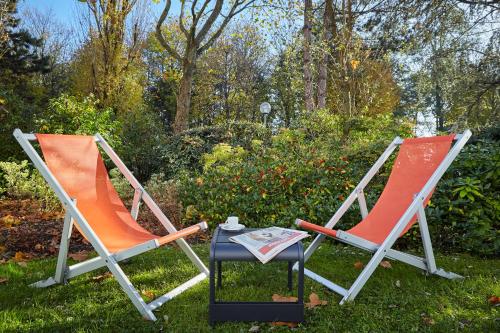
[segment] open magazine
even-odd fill
[[[268,227],[270,228],[261,229],[235,236],[229,238],[230,241],[237,243],[243,246],[258,258],[264,264],[268,262],[283,250],[294,244],[304,238],[309,236],[307,232],[277,227]]]

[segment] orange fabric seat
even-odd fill
[[[36,134],[47,165],[59,183],[72,199],[76,199],[76,205],[95,233],[108,250],[112,253],[129,248],[157,238],[160,244],[166,243],[161,238],[170,239],[172,235],[161,237],[153,234],[141,227],[133,218],[118,195],[110,180],[102,158],[99,152],[93,136]],[[76,222],[75,224],[77,228],[85,238],[89,239],[82,231]]]
[[[387,237],[413,201],[415,195],[419,193],[446,156],[449,151],[455,135],[420,138],[405,139],[401,146],[385,188],[371,211],[362,221],[346,232],[380,245]],[[301,227],[322,233],[336,238],[336,231],[304,221],[299,221]],[[415,215],[405,228],[401,235],[405,234],[417,220]],[[426,206],[432,195],[432,191],[425,202]]]

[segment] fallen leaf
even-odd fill
[[[425,313],[421,313],[421,318],[423,323],[428,326],[431,326],[435,324],[435,322],[429,315]]]
[[[364,265],[361,261],[357,261],[354,263],[354,267],[359,270],[361,270],[364,266]]]
[[[297,297],[289,296],[284,296],[277,294],[273,294],[272,299],[275,302],[297,302],[298,300],[298,298]]]
[[[311,293],[309,297],[310,302],[305,304],[308,309],[311,309],[317,306],[322,305],[326,305],[328,301],[320,300],[319,296],[315,293]]]
[[[141,290],[141,294],[144,296],[145,296],[150,299],[154,299],[155,297],[154,293],[152,291],[146,290]]]
[[[25,261],[25,260],[29,258],[28,255],[20,251],[16,252],[14,257],[14,261],[19,262]]]
[[[298,323],[296,322],[272,322],[271,325],[274,326],[288,326],[290,328],[294,328],[298,326]]]
[[[8,280],[7,278],[1,278],[0,276],[0,284],[6,283]]]
[[[488,303],[493,306],[495,306],[499,304],[500,302],[500,297],[493,295],[488,297]]]
[[[40,251],[43,250],[43,245],[39,243],[37,243],[34,248],[35,248],[36,251]]]
[[[77,253],[72,253],[68,255],[68,257],[76,261],[83,261],[87,259],[89,254],[86,252],[79,252]]]
[[[260,331],[260,326],[255,325],[251,327],[248,331],[248,332],[255,333]]]
[[[392,266],[390,262],[385,260],[386,261],[381,261],[380,264],[380,266],[387,269],[392,268]]]
[[[396,287],[400,288],[401,286],[400,280],[396,280],[395,285]]]
[[[103,280],[108,278],[112,276],[113,275],[109,272],[108,272],[104,273],[104,274],[92,277],[92,281],[97,282],[101,282]]]
[[[1,255],[4,251],[5,253],[6,247],[5,246],[0,245],[0,253]]]
[[[19,262],[17,262],[18,265],[22,267],[27,267],[27,263],[23,261]]]

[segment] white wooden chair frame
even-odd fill
[[[305,268],[304,273],[309,277],[342,296],[340,304],[353,300],[358,294],[380,263],[385,257],[403,262],[426,271],[429,274],[433,274],[450,279],[464,278],[457,274],[436,267],[432,246],[425,213],[425,200],[429,195],[445,172],[467,142],[471,135],[470,129],[454,137],[455,143],[439,166],[426,183],[420,192],[415,194],[415,198],[382,244],[378,244],[337,229],[336,239],[342,242],[370,252],[374,253],[371,259],[348,290]],[[361,216],[364,218],[369,214],[364,194],[364,189],[369,182],[398,146],[403,143],[403,139],[396,137],[363,178],[324,227],[332,230],[351,205],[357,200],[359,204]],[[425,256],[424,258],[398,251],[391,248],[415,214],[417,215]],[[325,234],[319,233],[306,250],[303,259],[307,261],[325,238]],[[297,220],[295,224],[299,224],[301,220]]]
[[[16,128],[14,135],[18,142],[61,201],[66,211],[55,276],[45,280],[39,281],[31,285],[35,287],[47,287],[57,283],[66,283],[68,279],[107,266],[134,305],[147,320],[156,320],[153,311],[174,297],[208,277],[209,271],[192,249],[182,237],[175,240],[178,245],[199,270],[199,274],[165,294],[150,302],[146,303],[117,263],[121,261],[159,247],[157,240],[153,240],[115,253],[110,253],[94,232],[84,217],[77,208],[76,204],[63,189],[29,141],[37,141],[35,134],[26,134]],[[131,211],[131,215],[136,219],[138,214],[141,200],[146,204],[160,222],[170,234],[175,234],[177,230],[113,150],[100,135],[96,134],[94,139],[106,153],[135,190]],[[97,253],[97,257],[67,267],[67,261],[68,247],[74,220],[76,221]],[[208,228],[205,223],[202,229]]]

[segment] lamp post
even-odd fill
[[[263,102],[260,106],[260,112],[263,114],[264,118],[264,126],[267,127],[267,117],[271,110],[271,105],[267,102]]]

